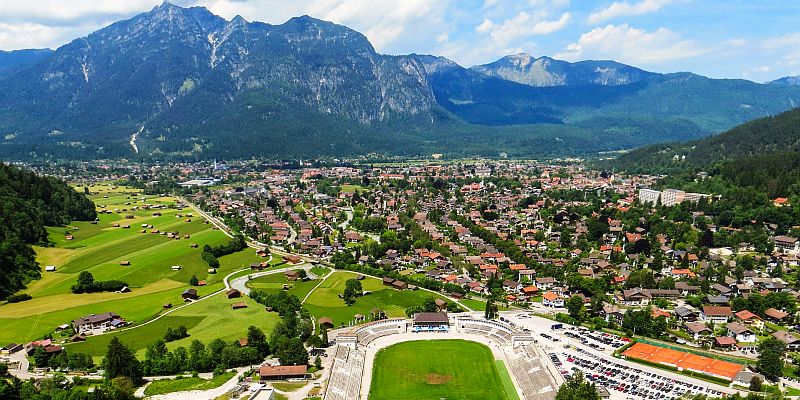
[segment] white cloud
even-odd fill
[[[449,0],[414,0],[392,1],[354,0],[297,0],[293,1],[271,0],[248,1],[234,0],[199,0],[213,12],[227,18],[231,18],[236,15],[241,15],[249,20],[257,20],[276,24],[281,23],[291,17],[304,14],[345,25],[364,33],[378,50],[386,48],[391,44],[401,40],[407,40],[406,36],[420,35],[432,41],[443,31],[445,12],[449,6]]]
[[[613,3],[607,7],[594,12],[588,16],[588,22],[591,24],[598,24],[608,20],[622,16],[631,16],[640,15],[657,11],[666,5],[672,2],[672,0],[644,0],[637,3],[630,3],[626,1],[618,2]]]
[[[521,11],[513,18],[507,19],[500,24],[495,23],[489,19],[485,19],[481,24],[476,27],[476,32],[483,34],[489,34],[492,40],[502,47],[517,39],[534,35],[546,35],[564,28],[569,22],[571,18],[571,14],[567,12],[562,14],[557,20],[544,20],[541,15],[533,15],[525,11]]]
[[[80,19],[91,18],[97,16],[120,15],[127,15],[149,9],[159,4],[162,0],[128,0],[108,1],[86,0],[38,0],[34,3],[26,0],[3,0],[2,5],[2,12],[0,12],[0,19],[4,21],[22,20],[31,21],[50,21],[54,23]]]
[[[761,41],[758,46],[762,53],[769,56],[774,56],[776,59],[776,64],[781,66],[788,67],[796,72],[800,64],[800,32],[769,38]]]
[[[587,59],[612,59],[626,63],[654,65],[674,60],[684,59],[698,56],[709,52],[691,40],[684,40],[677,34],[665,28],[660,28],[651,32],[631,27],[627,24],[599,27],[581,35],[578,41],[568,44],[564,52],[557,54],[556,57],[572,61]]]

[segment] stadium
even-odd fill
[[[552,400],[562,379],[557,370],[540,360],[548,358],[535,342],[533,335],[504,322],[486,320],[480,317],[465,315],[451,316],[443,312],[417,314],[411,319],[399,318],[382,320],[358,326],[337,334],[332,352],[334,358],[327,385],[323,389],[323,400],[341,400],[370,399],[385,400],[397,398],[438,399],[443,397],[439,392],[463,399],[494,399]]]

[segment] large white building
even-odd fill
[[[686,192],[680,190],[672,189],[665,189],[661,194],[661,204],[667,207],[682,203],[685,199],[686,195]]]
[[[690,193],[675,189],[665,189],[664,191],[660,191],[644,188],[639,190],[639,201],[644,204],[657,205],[660,199],[661,204],[667,207],[682,203],[684,201],[698,202],[702,197],[710,198],[711,195],[696,193]]]
[[[661,192],[656,190],[648,189],[639,189],[639,201],[644,204],[648,204],[655,205],[657,204],[661,194]]]

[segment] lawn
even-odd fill
[[[208,379],[197,378],[193,377],[179,378],[171,380],[161,380],[155,381],[148,385],[144,392],[144,395],[151,396],[169,393],[198,390],[208,390],[216,388],[222,385],[235,376],[236,372],[226,372],[218,376]]]
[[[510,374],[503,361],[501,360],[495,360],[495,365],[499,373],[502,382],[508,396],[508,400],[518,400],[520,399],[517,392],[515,388]]]
[[[489,348],[478,343],[460,340],[432,340],[399,343],[379,351],[375,360],[369,399],[374,400],[403,400],[407,399],[428,400],[439,400],[445,398],[449,400],[496,400],[515,399],[506,389]]]
[[[119,209],[120,213],[100,214],[98,223],[76,222],[66,227],[48,227],[49,237],[54,247],[36,247],[38,262],[42,265],[56,265],[56,272],[44,272],[41,279],[31,282],[24,292],[34,296],[32,300],[20,303],[0,305],[0,342],[26,342],[40,338],[54,330],[58,326],[89,314],[112,311],[134,324],[149,320],[162,313],[164,303],[171,303],[176,306],[184,303],[180,295],[187,287],[192,274],[208,284],[197,289],[202,297],[224,288],[223,279],[228,273],[249,267],[249,263],[265,261],[251,249],[222,257],[216,274],[209,274],[207,265],[201,258],[202,246],[226,243],[229,239],[220,231],[205,223],[199,215],[195,215],[188,221],[191,210],[166,209],[133,211],[132,207],[148,204],[173,205],[175,198],[149,196],[143,201],[140,192],[127,188],[102,185],[90,187],[91,197],[102,211],[101,205],[106,205],[106,210]],[[81,271],[90,271],[97,280],[119,279],[128,282],[131,293],[114,293],[72,294],[70,289]],[[247,325],[233,329],[220,330],[208,325],[209,320],[221,319],[229,313],[229,304],[224,302],[220,310],[197,305],[189,315],[182,310],[175,316],[202,317],[194,324],[203,326],[216,337],[234,338],[247,329]],[[240,325],[254,319],[256,324],[271,329],[275,322],[263,313],[253,317],[254,307],[237,313],[248,318],[235,318]],[[180,239],[169,239],[164,235],[140,232],[142,223],[151,224],[162,231],[180,232]],[[163,336],[164,327],[156,324],[141,331],[154,330],[144,338]],[[131,266],[119,266],[119,260],[130,260]],[[274,256],[273,264],[283,262],[282,257]],[[130,229],[112,226],[130,224]],[[73,240],[65,241],[66,234],[73,235]],[[178,272],[172,269],[172,265],[180,265]],[[132,215],[134,219],[125,219],[125,215]],[[190,244],[198,244],[198,248],[192,248]],[[156,211],[162,215],[152,216]],[[101,342],[97,347],[105,347]]]
[[[146,346],[164,336],[168,327],[186,326],[190,337],[168,343],[170,349],[182,346],[188,348],[192,340],[199,340],[207,344],[217,338],[230,342],[246,336],[248,327],[252,325],[261,328],[268,336],[279,320],[278,314],[266,312],[262,306],[248,298],[228,299],[222,294],[218,294],[213,297],[196,303],[176,311],[154,322],[141,327],[89,338],[85,342],[67,345],[68,350],[88,353],[97,358],[103,356],[112,337],[117,336],[136,352],[138,356],[143,357]],[[244,302],[249,306],[245,309],[232,310],[231,303]]]
[[[400,291],[383,286],[381,280],[369,277],[361,281],[363,290],[371,293],[358,298],[354,305],[347,306],[339,296],[344,290],[346,280],[357,277],[357,273],[337,271],[330,276],[315,290],[311,294],[304,305],[316,318],[329,317],[333,320],[335,326],[347,325],[353,322],[355,314],[369,315],[373,309],[379,309],[384,311],[388,317],[405,317],[405,309],[412,306],[419,305],[428,297],[442,297],[429,292],[420,290],[412,291],[408,290]]]
[[[353,185],[347,184],[341,186],[340,189],[342,193],[350,193],[361,192],[365,190],[362,186],[358,185]]]
[[[296,281],[288,281],[286,277],[283,273],[277,274],[266,275],[256,278],[247,282],[247,286],[252,289],[262,290],[269,293],[276,293],[282,291],[285,285],[289,288],[287,293],[293,294],[302,300],[319,282],[320,278],[316,280]]]
[[[486,302],[484,301],[473,299],[461,299],[460,302],[464,305],[476,311],[484,311],[486,307]]]

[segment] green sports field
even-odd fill
[[[388,347],[378,352],[375,360],[369,398],[373,400],[404,400],[408,399],[423,400],[496,400],[517,399],[517,395],[513,392],[513,388],[507,388],[501,377],[490,349],[478,343],[460,340],[430,340],[405,342]]]

